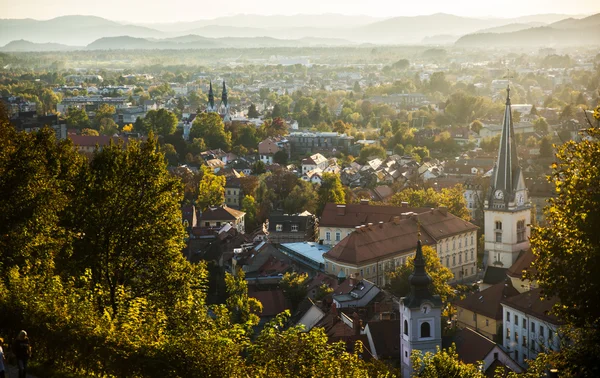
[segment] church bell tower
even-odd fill
[[[531,217],[531,206],[521,167],[518,160],[511,110],[510,87],[508,87],[503,124],[497,160],[494,165],[489,192],[484,205],[485,250],[484,255],[484,263],[487,268],[492,266],[507,269],[515,262],[521,251],[529,248],[529,241]]]
[[[435,353],[438,345],[441,349],[441,317],[442,303],[439,295],[433,295],[430,290],[431,278],[426,271],[419,231],[419,237],[414,262],[414,272],[409,276],[410,290],[409,296],[400,299],[400,346],[402,373],[402,377],[410,377],[412,373],[411,354],[413,350],[420,350],[423,354],[427,352]]]

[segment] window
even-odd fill
[[[526,235],[525,228],[525,220],[522,220],[517,222],[517,242],[524,242],[525,240],[525,233]]]
[[[276,227],[276,231],[279,232],[283,231],[283,228],[282,224],[277,224]]]
[[[518,350],[515,350],[515,361],[517,361],[518,363],[519,359],[519,354]]]
[[[533,322],[531,322],[531,332],[534,333],[535,333],[535,323]]]
[[[502,233],[498,232],[496,232],[495,235],[495,241],[498,243],[502,242]]]
[[[527,338],[524,334],[522,342],[522,346],[527,347]]]
[[[336,232],[335,235],[336,241],[340,241],[341,239],[341,232]]]
[[[331,234],[330,232],[326,232],[326,237],[324,238],[328,241],[332,240],[331,239]]]
[[[540,325],[540,332],[539,332],[541,337],[543,338],[544,336],[544,327]]]
[[[424,338],[431,337],[431,329],[429,322],[423,322],[421,325],[421,336],[419,337]]]
[[[517,316],[515,313],[514,318],[514,324],[518,326],[519,322],[518,314]]]
[[[210,227],[210,222],[205,222],[205,227]]]
[[[475,244],[474,243],[474,237],[475,236],[471,235],[471,245]]]
[[[404,334],[408,336],[408,324],[407,320],[404,320]]]
[[[474,249],[471,249],[471,260],[474,260]]]
[[[526,318],[522,318],[522,328],[527,329],[527,325]]]
[[[300,227],[296,224],[292,224],[291,227],[291,231],[293,232],[297,232],[299,228]]]
[[[456,257],[457,256],[453,255],[453,266],[457,265],[456,264]]]
[[[509,323],[510,321],[510,313],[508,310],[506,313],[506,318]]]
[[[508,327],[506,330],[506,339],[510,340],[510,330]]]
[[[462,254],[459,254],[459,264],[462,264]]]
[[[519,339],[519,335],[517,331],[515,331],[514,336],[515,341],[518,345]]]
[[[219,227],[221,226],[221,222],[216,222],[216,226]]]
[[[370,267],[367,267],[366,269],[366,273],[369,274],[370,272]]]
[[[548,332],[549,336],[549,343],[551,344],[553,341],[554,336],[553,334],[553,330],[551,329],[550,328]]]
[[[450,266],[449,265],[449,256],[447,256],[446,259],[446,267]]]
[[[495,224],[495,229],[498,230],[502,230],[502,222],[500,221],[496,221]]]

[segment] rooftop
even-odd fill
[[[213,220],[224,221],[234,221],[243,217],[245,214],[244,212],[233,209],[224,205],[219,207],[213,208],[209,208],[202,213],[201,217],[201,221],[209,221]]]
[[[419,208],[409,207],[407,203],[405,206],[379,206],[371,205],[367,203],[338,205],[334,203],[327,203],[323,211],[320,221],[320,226],[331,227],[349,227],[351,228],[365,224],[382,222],[389,222],[393,220],[394,216],[401,216],[401,214],[408,212],[422,213],[431,210],[431,208]]]
[[[304,256],[317,263],[324,264],[323,254],[330,250],[330,246],[325,245],[321,245],[316,242],[308,242],[284,243],[280,245],[284,250],[288,250],[300,255]]]
[[[561,324],[560,320],[555,316],[549,313],[550,311],[557,302],[557,297],[550,300],[542,300],[541,295],[542,289],[537,288],[503,300],[502,304],[506,305],[542,320],[546,321],[552,324]]]
[[[454,305],[484,316],[490,318],[498,320],[503,320],[501,301],[508,298],[518,295],[519,293],[511,284],[510,279],[505,282],[498,283],[482,291],[473,293],[461,300],[454,303]]]

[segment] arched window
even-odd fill
[[[420,337],[423,338],[431,337],[431,331],[429,322],[423,322],[421,325],[421,333]]]
[[[408,324],[407,320],[404,320],[404,334],[408,336]]]

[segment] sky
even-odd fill
[[[21,18],[50,19],[58,16],[78,14],[93,15],[115,20],[144,23],[190,21],[242,14],[280,15],[334,13],[352,15],[368,15],[378,17],[411,16],[438,13],[447,13],[469,17],[509,17],[536,14],[558,13],[571,14],[590,14],[600,13],[600,0],[490,0],[461,0],[457,1],[443,0],[414,1],[400,0],[262,0],[172,0],[164,1],[142,0],[103,0],[99,1],[65,0],[0,0],[0,18]]]

